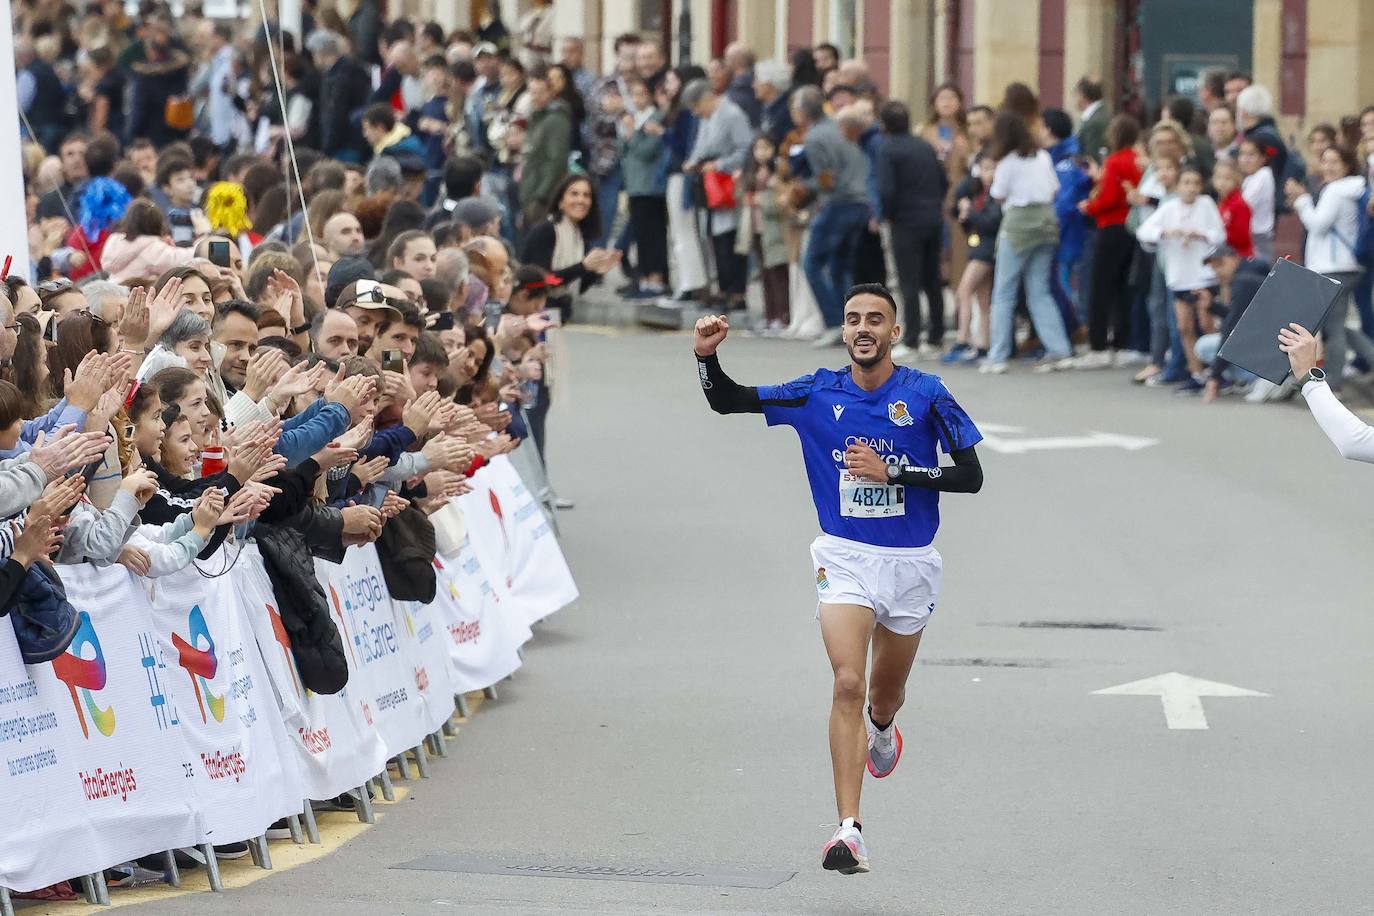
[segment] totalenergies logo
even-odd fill
[[[215,676],[217,669],[217,660],[214,643],[200,607],[196,604],[188,614],[189,642],[176,633],[172,634],[172,642],[178,653],[178,664],[185,669],[190,677],[203,721],[208,723],[206,704],[216,722],[224,722],[225,702],[223,695],[216,696],[210,689],[209,680]],[[202,641],[207,645],[204,649],[198,647]]]
[[[89,732],[83,707],[83,703],[98,731],[106,736],[112,735],[117,725],[113,706],[102,709],[96,705],[91,692],[103,689],[107,679],[105,661],[100,643],[88,613],[83,611],[79,613],[79,628],[67,652],[52,661],[55,675],[67,684],[85,737],[89,738]],[[82,658],[81,653],[88,645],[95,656],[90,659]]]

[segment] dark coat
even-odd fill
[[[942,205],[948,189],[947,172],[930,143],[913,134],[894,134],[884,138],[878,150],[876,161],[878,195],[883,219],[912,229],[936,231],[942,226]]]
[[[322,75],[318,108],[321,151],[327,156],[335,156],[344,150],[356,150],[361,142],[361,136],[350,122],[353,112],[366,106],[371,93],[371,80],[367,71],[351,57],[342,57]]]

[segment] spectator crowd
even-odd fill
[[[1374,370],[1370,177],[1374,170],[1374,109],[1308,131],[1305,150],[1290,148],[1275,125],[1271,91],[1240,73],[1205,73],[1198,104],[1175,95],[1156,112],[1110,112],[1100,83],[1086,76],[1072,88],[1074,112],[1042,106],[1029,86],[1014,82],[994,104],[970,104],[952,83],[938,87],[923,114],[881,93],[865,65],[826,45],[763,61],[739,43],[706,65],[669,67],[660,45],[631,34],[616,39],[608,73],[590,71],[580,37],[553,38],[549,4],[536,4],[512,32],[497,17],[476,33],[383,15],[376,0],[306,2],[302,36],[267,23],[180,16],[150,0],[132,17],[114,0],[15,0],[15,46],[31,272],[5,275],[0,304],[0,612],[11,619],[27,659],[61,653],[73,627],[50,561],[123,565],[140,576],[160,577],[214,553],[223,542],[295,530],[285,545],[303,560],[390,537],[405,544],[494,457],[529,439],[541,456],[557,368],[556,326],[574,318],[578,298],[614,270],[627,278],[620,295],[664,304],[743,311],[758,290],[757,333],[838,344],[843,292],[854,282],[890,282],[901,294],[904,336],[896,357],[966,364],[996,376],[1021,362],[1040,372],[1130,367],[1135,382],[1211,398],[1242,387],[1254,401],[1284,394],[1215,356],[1278,254],[1295,254],[1346,289],[1322,331],[1331,387]],[[1284,224],[1306,231],[1302,251],[1283,250]]]

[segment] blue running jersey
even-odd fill
[[[756,387],[768,426],[787,425],[797,430],[821,530],[830,535],[882,547],[924,547],[933,541],[939,525],[938,491],[857,481],[845,473],[844,452],[855,441],[868,444],[887,462],[926,468],[939,467],[937,445],[948,453],[977,444],[983,437],[937,376],[899,365],[890,379],[876,391],[867,392],[853,382],[850,367],[837,371],[825,369],[779,385]]]

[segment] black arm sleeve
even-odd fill
[[[903,485],[944,492],[978,493],[983,483],[983,472],[974,446],[952,451],[954,466],[928,468],[906,467],[897,481]]]
[[[756,388],[739,385],[725,374],[716,355],[705,356],[696,355],[701,386],[706,399],[713,410],[720,414],[743,413],[763,413],[763,407]]]

